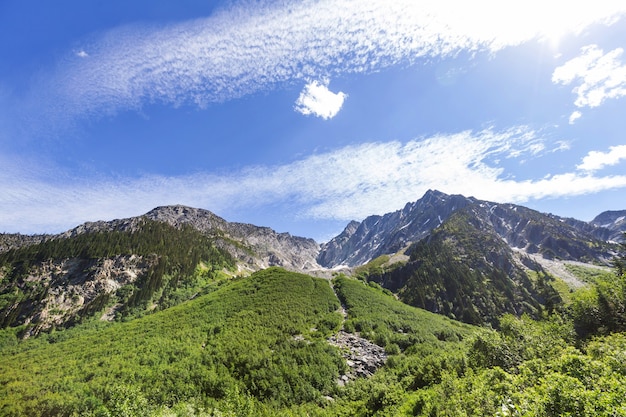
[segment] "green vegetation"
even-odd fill
[[[615,273],[611,270],[605,269],[598,267],[588,267],[580,265],[570,264],[565,264],[566,270],[573,274],[582,281],[589,284],[593,284],[599,280],[605,280],[613,277]]]
[[[589,278],[591,285],[574,293],[572,297],[571,313],[577,331],[582,338],[618,332],[626,332],[626,275],[623,265],[626,258],[626,245],[622,244],[623,254],[615,259],[615,272],[611,274],[596,274]]]
[[[71,336],[53,343],[43,337],[4,347],[0,361],[0,415],[145,415],[157,413],[165,407],[180,407],[183,402],[198,409],[229,408],[228,401],[245,401],[250,409],[259,410],[314,401],[324,394],[331,394],[335,388],[335,381],[344,365],[337,351],[326,343],[319,331],[320,324],[336,313],[339,304],[327,281],[271,268],[248,278],[231,281],[212,293],[158,313],[125,323],[114,323],[104,328],[70,331]],[[302,335],[304,340],[297,340],[296,335]],[[318,326],[314,336],[310,331]]]
[[[391,257],[388,255],[382,255],[363,265],[355,268],[353,276],[361,280],[369,281],[370,277],[376,277],[390,272],[404,265],[404,262],[395,262],[390,264]]]
[[[559,294],[551,285],[552,278],[545,274],[536,274],[532,280],[511,256],[509,247],[494,233],[483,228],[492,226],[482,223],[469,211],[459,210],[427,238],[411,246],[408,251],[411,261],[404,266],[384,271],[380,274],[369,274],[368,278],[395,292],[403,302],[468,323],[481,325],[487,323],[496,326],[501,315],[506,313],[519,314],[526,312],[538,318],[544,310],[550,311],[561,302]]]
[[[588,287],[573,292],[571,305],[540,310],[536,315],[498,315],[497,330],[466,324],[401,303],[378,284],[339,275],[331,282],[273,267],[246,277],[204,282],[210,287],[194,298],[167,309],[127,321],[110,323],[87,321],[70,329],[58,330],[26,340],[17,340],[18,327],[0,331],[0,416],[307,416],[330,417],[367,416],[626,416],[626,314],[626,275],[617,266],[614,275],[594,277]],[[349,369],[339,350],[325,341],[342,327],[386,348],[387,363],[368,378],[360,378],[341,386],[335,381]],[[548,278],[538,274],[530,279],[535,287],[552,284]],[[200,260],[190,274],[200,276],[210,268]],[[348,313],[345,322],[338,311],[342,304]],[[464,255],[457,252],[442,253],[449,259]]]
[[[365,284],[359,281],[341,276],[335,279],[335,287],[339,298],[347,308],[348,318],[343,326],[347,332],[357,332],[384,348],[395,344],[401,351],[425,343],[433,343],[439,348],[439,341],[460,341],[475,331],[473,327],[409,306],[398,301],[391,295],[377,284],[372,282]]]

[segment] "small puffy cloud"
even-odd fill
[[[85,58],[89,56],[89,55],[86,51],[82,50],[80,50],[76,52],[75,55],[81,58]]]
[[[334,93],[328,89],[328,80],[320,82],[314,80],[306,85],[295,103],[295,111],[305,115],[314,115],[326,119],[331,119],[340,111],[347,96],[348,95],[342,92]]]
[[[581,48],[581,55],[568,61],[563,65],[555,69],[552,76],[552,82],[569,86],[572,82],[577,84],[573,90],[577,97],[574,104],[578,107],[597,107],[607,99],[616,99],[626,95],[626,66],[620,60],[624,49],[618,48],[606,53],[596,45],[589,45]],[[569,121],[572,122],[572,116]]]
[[[573,111],[569,118],[569,124],[574,124],[576,120],[580,118],[582,115],[583,114],[579,111]]]
[[[576,167],[579,169],[590,172],[599,170],[605,168],[603,167],[612,166],[618,164],[621,160],[626,159],[626,145],[611,146],[608,152],[591,151],[584,157],[582,163]]]

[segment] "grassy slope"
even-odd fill
[[[197,398],[224,398],[232,390],[244,391],[275,404],[295,403],[309,401],[334,388],[334,380],[343,365],[336,351],[319,341],[296,341],[292,336],[298,334],[309,335],[310,330],[338,308],[338,302],[326,281],[277,269],[270,269],[256,274],[250,278],[233,282],[210,294],[158,313],[126,323],[116,323],[99,330],[77,332],[66,340],[51,344],[42,339],[27,341],[15,347],[5,349],[0,360],[0,415],[67,415],[74,412],[116,411],[120,406],[119,392],[132,392],[137,404],[153,411],[163,404],[169,405]]]
[[[465,369],[467,341],[484,332],[482,329],[455,321],[399,302],[386,290],[373,283],[366,284],[361,281],[341,276],[333,281],[337,294],[346,308],[348,315],[345,325],[346,331],[357,331],[363,336],[386,348],[389,355],[386,366],[382,368],[371,378],[356,380],[338,392],[335,402],[324,410],[316,409],[306,410],[311,416],[362,416],[379,415],[386,416],[405,415],[405,401],[410,398],[407,393],[440,382],[442,375],[447,372]]]

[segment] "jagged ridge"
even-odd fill
[[[317,259],[322,266],[330,268],[341,265],[356,266],[364,264],[381,255],[395,253],[413,243],[422,239],[447,220],[456,211],[472,206],[493,225],[495,233],[512,247],[540,254],[546,257],[591,262],[607,263],[613,255],[615,246],[607,244],[607,240],[619,240],[623,223],[611,229],[593,222],[589,223],[538,212],[525,207],[512,204],[500,204],[457,195],[447,195],[438,191],[429,190],[422,198],[413,203],[409,203],[401,210],[381,216],[371,216],[360,222],[351,222],[340,235],[321,246],[320,254]]]

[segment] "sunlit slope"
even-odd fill
[[[64,340],[51,343],[44,337],[3,348],[0,359],[0,415],[69,415],[73,413],[115,413],[126,399],[131,398],[134,406],[148,410],[184,401],[202,399],[206,402],[225,397],[232,391],[244,392],[277,406],[311,401],[334,389],[337,376],[344,365],[335,348],[330,347],[324,339],[330,323],[340,324],[339,303],[327,281],[270,267],[248,278],[227,283],[214,292],[161,312],[125,323],[114,323],[99,329],[78,328],[59,333]]]
[[[105,323],[95,320],[67,330],[44,334],[19,343],[7,329],[2,334],[0,357],[0,415],[15,416],[30,415],[120,415],[139,416],[158,415],[211,415],[238,416],[309,415],[313,416],[368,415],[383,409],[394,410],[406,393],[439,382],[443,371],[465,368],[468,341],[483,330],[402,303],[378,286],[342,276],[333,279],[334,292],[329,281],[270,267],[247,278],[225,280],[212,292],[171,308],[126,322]],[[350,372],[350,365],[342,356],[347,352],[330,345],[327,339],[343,327],[345,331],[357,333],[385,348],[388,363],[368,378],[359,377],[342,386],[337,382],[340,376]],[[342,303],[346,310],[345,319],[340,312]]]

